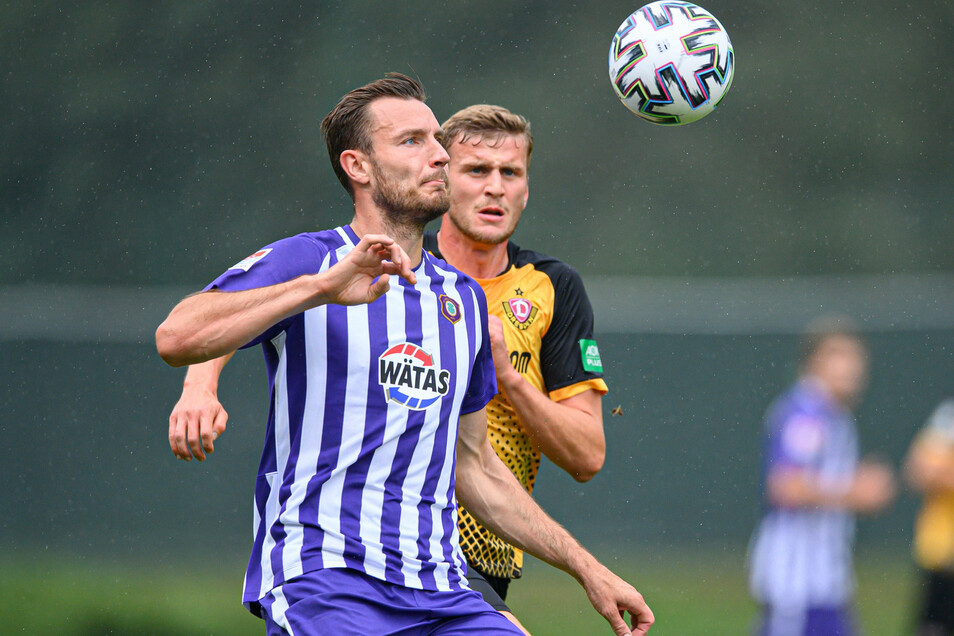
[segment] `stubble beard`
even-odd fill
[[[474,227],[474,224],[470,222],[466,215],[462,215],[459,219],[456,214],[450,213],[448,218],[462,235],[475,243],[486,245],[496,245],[507,242],[516,230],[516,221],[509,227],[502,231],[496,230],[482,231]]]
[[[437,191],[430,197],[425,196],[409,184],[407,180],[392,179],[376,162],[372,161],[372,172],[378,185],[372,193],[372,200],[384,213],[384,223],[391,238],[416,239],[423,235],[424,228],[430,222],[446,213],[450,205],[447,190]],[[447,184],[446,173],[440,171],[432,178],[444,180]]]

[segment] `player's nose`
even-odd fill
[[[494,170],[488,176],[485,185],[485,193],[491,196],[498,197],[504,195],[503,179],[498,171]]]
[[[438,168],[446,166],[449,161],[449,155],[444,147],[437,140],[432,140],[431,143],[432,148],[431,149],[432,153],[430,158],[429,165],[432,167]]]

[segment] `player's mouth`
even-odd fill
[[[438,186],[446,189],[448,184],[446,173],[440,172],[426,176],[421,185],[430,186]]]
[[[497,220],[501,219],[506,215],[502,208],[495,206],[488,206],[478,210],[478,216],[491,220]]]

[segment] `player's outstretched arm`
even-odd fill
[[[499,388],[506,396],[518,415],[520,424],[535,446],[550,460],[580,482],[588,481],[597,474],[603,465],[605,457],[605,440],[602,416],[602,396],[597,390],[589,389],[558,403],[531,384],[512,366],[504,336],[502,323],[498,317],[491,315],[488,319],[488,327]]]
[[[841,484],[832,484],[820,479],[813,471],[790,469],[777,469],[769,473],[767,480],[767,491],[769,499],[774,505],[790,508],[821,508],[842,509],[860,513],[875,513],[887,507],[895,497],[896,485],[893,471],[883,463],[867,460],[860,463],[853,476]]]
[[[214,441],[225,431],[228,415],[217,396],[218,381],[222,370],[233,354],[229,352],[226,356],[188,367],[181,395],[169,418],[169,442],[173,453],[177,458],[189,461],[194,457],[200,461],[204,461],[207,453],[214,452]]]
[[[461,417],[457,453],[456,494],[459,502],[481,522],[505,540],[535,556],[571,574],[581,583],[594,607],[611,625],[615,633],[621,636],[647,633],[654,620],[652,612],[639,592],[600,563],[537,505],[493,451],[486,434],[486,412],[482,410]],[[632,619],[632,627],[627,626],[623,616],[628,611]]]
[[[157,349],[161,357],[171,366],[183,366],[207,361],[234,351],[283,319],[311,308],[326,304],[352,305],[372,302],[388,291],[388,275],[397,274],[412,283],[417,281],[407,254],[392,238],[382,235],[365,235],[356,247],[334,266],[319,274],[305,275],[283,283],[244,291],[230,292],[209,291],[187,297],[176,306],[156,331]]]

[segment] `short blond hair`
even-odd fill
[[[453,143],[462,143],[472,138],[477,138],[477,141],[487,140],[490,146],[497,145],[505,136],[520,135],[525,138],[527,145],[527,162],[529,166],[533,145],[533,139],[530,129],[530,123],[526,118],[500,106],[484,104],[476,104],[460,110],[445,121],[443,125],[443,144],[448,150]]]

